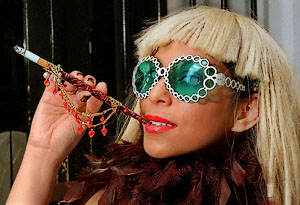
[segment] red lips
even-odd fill
[[[150,133],[155,134],[157,134],[165,132],[170,130],[176,128],[176,124],[165,119],[159,116],[147,115],[146,114],[146,118],[151,121],[155,121],[153,122],[157,124],[152,124],[150,123],[146,125],[145,126],[145,130]],[[163,124],[164,123],[166,124]],[[167,124],[169,125],[166,125]]]

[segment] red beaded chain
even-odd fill
[[[49,62],[48,68],[43,69],[47,71],[43,75],[45,79],[44,83],[45,87],[50,85],[49,77],[50,79],[50,74],[54,75],[55,86],[52,92],[55,96],[59,91],[59,94],[63,100],[63,105],[67,111],[73,114],[75,120],[78,124],[77,130],[80,134],[83,130],[83,125],[90,129],[88,133],[91,139],[95,135],[95,131],[92,129],[100,125],[102,125],[101,131],[104,137],[107,133],[107,130],[105,124],[110,117],[118,110],[136,119],[145,124],[149,123],[149,121],[143,118],[131,110],[128,109],[124,106],[118,101],[113,98],[102,93],[101,91],[95,90],[90,86],[85,84],[80,80],[74,77],[63,71],[60,65],[55,65]],[[94,114],[79,111],[69,99],[65,89],[66,85],[62,82],[67,81],[76,87],[76,91],[78,89],[85,90],[89,91],[93,96],[99,99],[110,106],[112,107],[99,113],[92,113]],[[94,118],[99,117],[101,116],[98,123],[93,124]],[[83,121],[80,117],[87,117],[89,120]],[[105,118],[105,114],[107,117]]]

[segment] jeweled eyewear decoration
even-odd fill
[[[102,93],[101,91],[95,90],[90,86],[85,84],[80,80],[70,75],[63,70],[60,65],[55,65],[40,57],[26,49],[16,45],[14,48],[17,53],[21,55],[35,63],[41,66],[45,71],[44,75],[45,80],[44,82],[45,86],[51,85],[49,80],[51,73],[54,77],[54,80],[56,84],[53,90],[54,96],[57,92],[61,92],[58,94],[62,97],[64,106],[74,117],[79,126],[77,127],[79,134],[83,129],[83,125],[90,129],[89,134],[90,138],[92,138],[96,132],[92,129],[100,125],[104,126],[101,131],[104,136],[106,135],[107,131],[105,124],[112,115],[118,110],[141,122],[146,124],[151,122],[143,118],[131,110],[122,105],[122,103],[113,98]],[[78,89],[85,90],[89,91],[92,95],[112,107],[99,113],[92,113],[94,114],[79,111],[69,99],[67,93],[65,89],[64,81],[66,81],[73,85]],[[99,122],[97,123],[93,122],[95,117],[99,117]],[[88,117],[86,121],[82,120],[83,117]]]
[[[197,102],[201,99],[205,98],[210,90],[214,89],[216,85],[228,87],[238,91],[245,91],[245,86],[241,83],[224,75],[223,73],[218,72],[216,68],[210,64],[209,60],[198,56],[186,55],[188,56],[182,56],[173,60],[167,67],[162,67],[158,59],[153,56],[148,56],[142,59],[135,68],[133,74],[133,79],[132,83],[134,92],[137,98],[142,99],[148,97],[152,88],[158,83],[161,78],[164,78],[164,82],[167,90],[176,98],[185,102]]]

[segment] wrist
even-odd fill
[[[51,197],[59,167],[60,167],[61,163],[60,162],[52,151],[27,144],[26,150],[23,159],[22,163],[9,196],[7,204],[16,204],[20,203],[25,204],[48,204]]]
[[[50,174],[57,174],[58,170],[62,163],[63,159],[57,155],[54,150],[48,149],[43,148],[34,146],[28,143],[26,147],[26,149],[23,160],[24,162],[32,164],[38,166],[42,170],[47,172]]]

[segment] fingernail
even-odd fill
[[[77,93],[78,88],[76,86],[75,90],[71,91],[66,92],[70,95],[73,95]]]
[[[95,83],[94,79],[92,78],[88,78],[87,81],[89,81],[93,83]]]
[[[77,76],[82,75],[80,76],[84,75],[80,72],[77,72],[76,76],[77,74]]]

